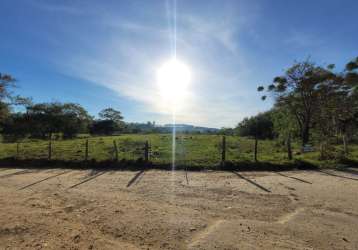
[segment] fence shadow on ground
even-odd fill
[[[131,186],[138,178],[143,176],[145,172],[145,169],[144,169],[140,171],[128,182],[127,187],[127,188]]]
[[[308,184],[312,184],[311,182],[304,180],[300,178],[295,177],[286,175],[279,172],[274,172],[277,174],[284,177],[299,181],[300,182],[302,182]]]
[[[57,160],[35,159],[26,159],[26,160],[11,158],[4,159],[0,159],[0,168],[12,168],[35,169],[44,168],[49,169],[53,168],[72,169],[89,169],[101,171],[106,170],[130,170],[137,171],[151,169],[172,170],[171,163],[161,164],[154,164],[150,162],[146,162],[142,159],[135,160],[105,161],[97,161],[93,160],[89,161],[71,161]],[[278,171],[301,170],[313,170],[318,169],[318,167],[308,162],[297,160],[291,162],[282,164],[267,162],[252,162],[248,161],[234,162],[225,162],[225,164],[217,165],[190,165],[180,164],[176,166],[176,170],[197,171],[213,170],[230,171]]]
[[[358,178],[354,178],[345,176],[343,175],[339,175],[335,173],[333,173],[326,171],[321,170],[317,170],[317,171],[326,175],[327,175],[339,178],[351,180],[358,181]],[[346,171],[341,171],[343,172],[344,172]],[[340,171],[342,170],[338,170]]]
[[[233,173],[240,178],[255,186],[260,189],[268,193],[270,193],[272,192],[268,189],[259,184],[252,180],[234,171],[231,172]]]

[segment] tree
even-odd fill
[[[115,133],[115,132],[119,130],[119,127],[117,123],[112,120],[95,120],[92,124],[90,128],[90,132],[91,134],[100,135],[111,135]]]
[[[63,138],[73,138],[79,133],[84,133],[88,132],[88,127],[92,120],[92,119],[84,108],[78,104],[72,103],[58,103],[60,102],[31,104],[25,100],[26,105],[26,112],[21,113],[21,112],[10,114],[7,119],[3,123],[3,133],[5,137],[11,140],[17,140],[29,136],[33,138],[46,138],[51,139],[52,135],[56,133],[63,136]]]
[[[102,119],[94,121],[90,129],[91,134],[95,134],[110,135],[115,133],[116,132],[122,131],[125,129],[125,125],[123,121],[123,117],[121,114],[121,112],[112,108],[106,108],[99,112],[99,117]]]
[[[344,71],[339,73],[334,72],[334,65],[332,64],[328,66],[326,70],[329,72],[324,82],[317,87],[317,107],[318,111],[313,120],[315,133],[321,144],[321,158],[334,157],[333,153],[328,151],[334,151],[334,148],[330,144],[330,138],[335,137],[337,142],[341,136],[343,143],[344,153],[346,156],[348,152],[347,141],[348,143],[349,134],[352,133],[358,122],[358,93],[357,89],[358,83],[358,75],[357,71],[358,67],[358,57],[356,59],[348,63]]]
[[[3,129],[2,132],[3,136],[6,141],[16,141],[20,140],[24,138],[28,135],[30,131],[29,127],[28,120],[24,114],[22,113],[14,113],[9,115],[5,121],[3,121],[3,126],[2,124]]]
[[[27,111],[24,115],[26,118],[29,126],[30,132],[31,137],[52,138],[52,134],[57,133],[62,133],[64,138],[70,138],[81,132],[86,132],[89,124],[92,118],[88,114],[84,108],[78,104],[70,103],[63,103],[56,102],[52,103],[41,103],[32,105],[27,107]]]
[[[14,86],[15,80],[11,75],[7,74],[1,74],[0,72],[0,122],[3,122],[9,114],[10,112],[10,103],[8,102],[11,102],[12,94],[10,90]]]
[[[261,113],[253,117],[248,118],[244,118],[244,120],[238,124],[237,128],[236,129],[238,132],[240,136],[250,136],[254,137],[255,141],[254,150],[254,158],[256,163],[257,159],[258,139],[272,139],[276,136],[275,135],[273,131],[273,124],[271,118],[271,112],[264,112],[266,113]]]
[[[331,145],[331,139],[342,137],[343,145],[345,154],[347,154],[347,140],[352,132],[357,126],[358,122],[358,57],[346,64],[344,72],[335,72],[335,65],[331,64],[326,67],[317,66],[309,61],[295,64],[285,72],[284,76],[275,77],[272,84],[267,87],[267,91],[273,93],[275,100],[275,110],[273,119],[275,130],[278,134],[290,138],[291,133],[296,133],[296,129],[293,123],[291,122],[293,117],[298,128],[303,146],[310,140],[311,133],[320,144],[322,158],[330,157],[334,157],[333,153],[328,150],[335,150]],[[261,86],[257,90],[262,92],[265,88]],[[261,98],[266,100],[266,95]]]
[[[64,138],[71,138],[78,134],[79,133],[84,133],[88,131],[89,124],[91,123],[92,119],[84,108],[78,104],[70,103],[64,103],[62,109],[64,123],[62,127],[62,131]]]
[[[339,115],[338,119],[343,135],[344,151],[346,155],[348,153],[346,137],[350,129],[352,135],[353,131],[358,129],[358,57],[356,57],[355,60],[350,61],[345,67],[345,71],[343,76],[346,93],[344,100],[342,100],[343,104],[338,106],[342,109],[336,113]]]
[[[106,120],[111,120],[117,123],[121,123],[123,120],[123,115],[122,117],[121,112],[112,108],[107,108],[100,111],[99,116],[101,119]]]
[[[324,83],[332,76],[330,71],[319,67],[307,60],[303,62],[297,63],[288,69],[283,76],[275,77],[272,84],[267,87],[268,92],[274,93],[276,100],[276,105],[287,108],[294,116],[300,130],[301,141],[303,146],[309,142],[310,136],[310,130],[312,127],[312,119],[317,112],[317,99],[318,93],[317,89],[319,85]],[[261,85],[257,91],[263,91],[264,89]],[[267,98],[263,95],[263,99]]]
[[[11,97],[11,93],[9,90],[9,88],[14,87],[15,80],[11,75],[7,74],[1,74],[0,72],[0,100],[2,101],[7,98]]]
[[[291,113],[287,108],[275,106],[271,111],[271,119],[273,123],[273,128],[274,132],[278,137],[282,141],[286,144],[287,148],[287,155],[289,160],[293,159],[292,158],[292,152],[291,143],[293,136],[297,134],[298,133],[298,129],[295,120],[294,116]]]
[[[235,133],[235,129],[226,127],[222,127],[217,133],[217,134],[222,135],[228,135],[228,136],[236,134]]]
[[[344,152],[346,156],[348,153],[348,141],[351,133],[352,135],[357,128],[358,120],[358,57],[354,60],[353,60],[346,64],[345,70],[341,73],[335,75],[334,88],[330,95],[330,105],[325,109],[326,113],[330,114],[332,119],[327,120],[325,124],[330,125],[334,128],[336,132],[336,137],[340,133],[342,137]]]
[[[258,115],[249,118],[245,118],[237,125],[236,129],[239,135],[242,136],[249,136],[256,137],[259,139],[272,139],[276,136],[273,130],[273,125],[270,111],[267,112],[258,114]]]

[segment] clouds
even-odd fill
[[[183,15],[180,19],[182,26],[184,30],[182,36],[182,40],[186,37],[197,39],[197,42],[210,43],[214,43],[214,46],[218,46],[220,49],[224,49],[231,53],[236,53],[238,48],[235,36],[238,31],[234,21],[232,20],[224,20],[217,18],[210,18],[200,17],[189,15]]]
[[[193,79],[188,97],[180,108],[177,121],[216,127],[233,126],[244,117],[270,108],[272,103],[260,101],[260,97],[256,90],[258,85],[265,85],[276,76],[281,74],[296,59],[303,59],[309,56],[316,62],[335,62],[339,66],[357,55],[357,26],[352,18],[355,17],[355,6],[333,1],[323,4],[305,0],[299,3],[288,1],[258,1],[240,0],[213,1],[207,0],[177,1],[176,36],[174,40],[173,0],[155,0],[151,1],[133,0],[123,1],[109,0],[104,2],[95,0],[81,1],[59,1],[29,0],[23,1],[21,9],[14,1],[3,1],[0,26],[3,35],[0,50],[2,57],[2,68],[15,73],[25,84],[26,94],[40,101],[55,98],[59,98],[82,103],[94,114],[103,107],[110,106],[120,109],[130,121],[156,120],[164,124],[171,121],[170,108],[160,97],[156,81],[156,70],[172,56],[175,40],[178,57],[191,67]],[[64,91],[69,89],[73,94],[61,97],[48,85]]]
[[[58,66],[68,74],[106,87],[116,92],[120,96],[137,101],[141,104],[144,112],[156,113],[163,122],[171,121],[170,110],[167,104],[160,99],[156,82],[156,70],[164,61],[170,59],[170,38],[173,34],[164,21],[152,24],[142,23],[138,17],[131,19],[122,19],[113,14],[97,17],[99,21],[99,29],[111,28],[109,35],[110,39],[100,39],[100,44],[95,45],[96,51],[78,51],[78,53],[65,54]],[[223,67],[214,61],[217,54],[220,54],[222,58],[229,57],[230,62],[234,54],[238,52],[238,47],[235,41],[236,29],[236,24],[229,19],[218,21],[215,17],[207,18],[178,13],[177,28],[178,33],[177,38],[178,57],[182,58],[192,68],[193,82],[189,97],[178,110],[178,121],[217,127],[227,125],[233,125],[239,119],[234,115],[241,112],[235,103],[227,100],[226,96],[233,94],[233,83],[228,79],[237,72],[222,71]],[[163,118],[166,114],[168,119]]]
[[[168,12],[164,2],[158,2],[154,5],[141,6],[141,11],[134,10],[138,5],[112,6],[100,7],[98,12],[96,4],[89,8],[82,9],[77,6],[66,4],[58,4],[52,5],[47,2],[36,2],[43,11],[58,12],[70,16],[69,20],[76,20],[71,24],[65,17],[57,28],[63,38],[62,44],[53,59],[59,72],[103,86],[116,93],[119,97],[137,102],[140,114],[149,114],[160,122],[167,123],[171,121],[171,110],[166,102],[161,99],[156,81],[156,71],[161,64],[172,56],[172,46],[171,42],[174,36],[172,26],[168,26],[168,16],[173,18],[173,12]],[[245,116],[257,111],[246,105],[245,100],[254,92],[245,87],[249,82],[250,69],[245,63],[245,53],[243,53],[237,38],[248,24],[248,20],[233,1],[233,6],[213,5],[201,9],[201,13],[195,12],[191,7],[179,6],[176,21],[177,25],[176,30],[177,55],[180,59],[188,64],[192,71],[192,81],[189,95],[177,111],[177,122],[187,123],[217,127],[234,125]],[[135,13],[132,17],[122,11],[128,12]],[[80,16],[80,20],[75,19],[76,14]]]
[[[297,30],[292,30],[294,31],[289,32],[289,34],[285,41],[286,44],[295,48],[300,48],[298,49],[307,48],[318,47],[322,45],[323,44],[322,40],[318,37],[311,33],[301,31]]]

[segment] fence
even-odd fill
[[[149,161],[155,164],[170,164],[172,160],[172,139],[171,135],[140,135],[136,136],[123,136],[90,138],[84,139],[43,141],[45,140],[16,143],[0,143],[0,158],[33,159],[61,160],[68,161],[91,161],[89,160],[103,161],[138,160]],[[249,139],[239,138],[232,136],[203,135],[199,136],[182,135],[175,138],[176,150],[175,154],[176,160],[176,165],[186,165],[197,166],[201,165],[210,166],[224,165],[228,161],[254,161],[255,141]],[[285,158],[285,152],[274,150],[274,145],[270,142],[260,142],[259,147],[259,151],[265,151],[265,155],[269,155],[273,159],[275,158],[280,159]]]

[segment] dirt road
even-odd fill
[[[0,169],[0,249],[358,249],[358,171],[340,172],[330,170],[318,171],[266,172],[189,172],[187,180],[183,171],[174,172],[151,170],[134,172],[128,171],[102,171],[54,169]]]

